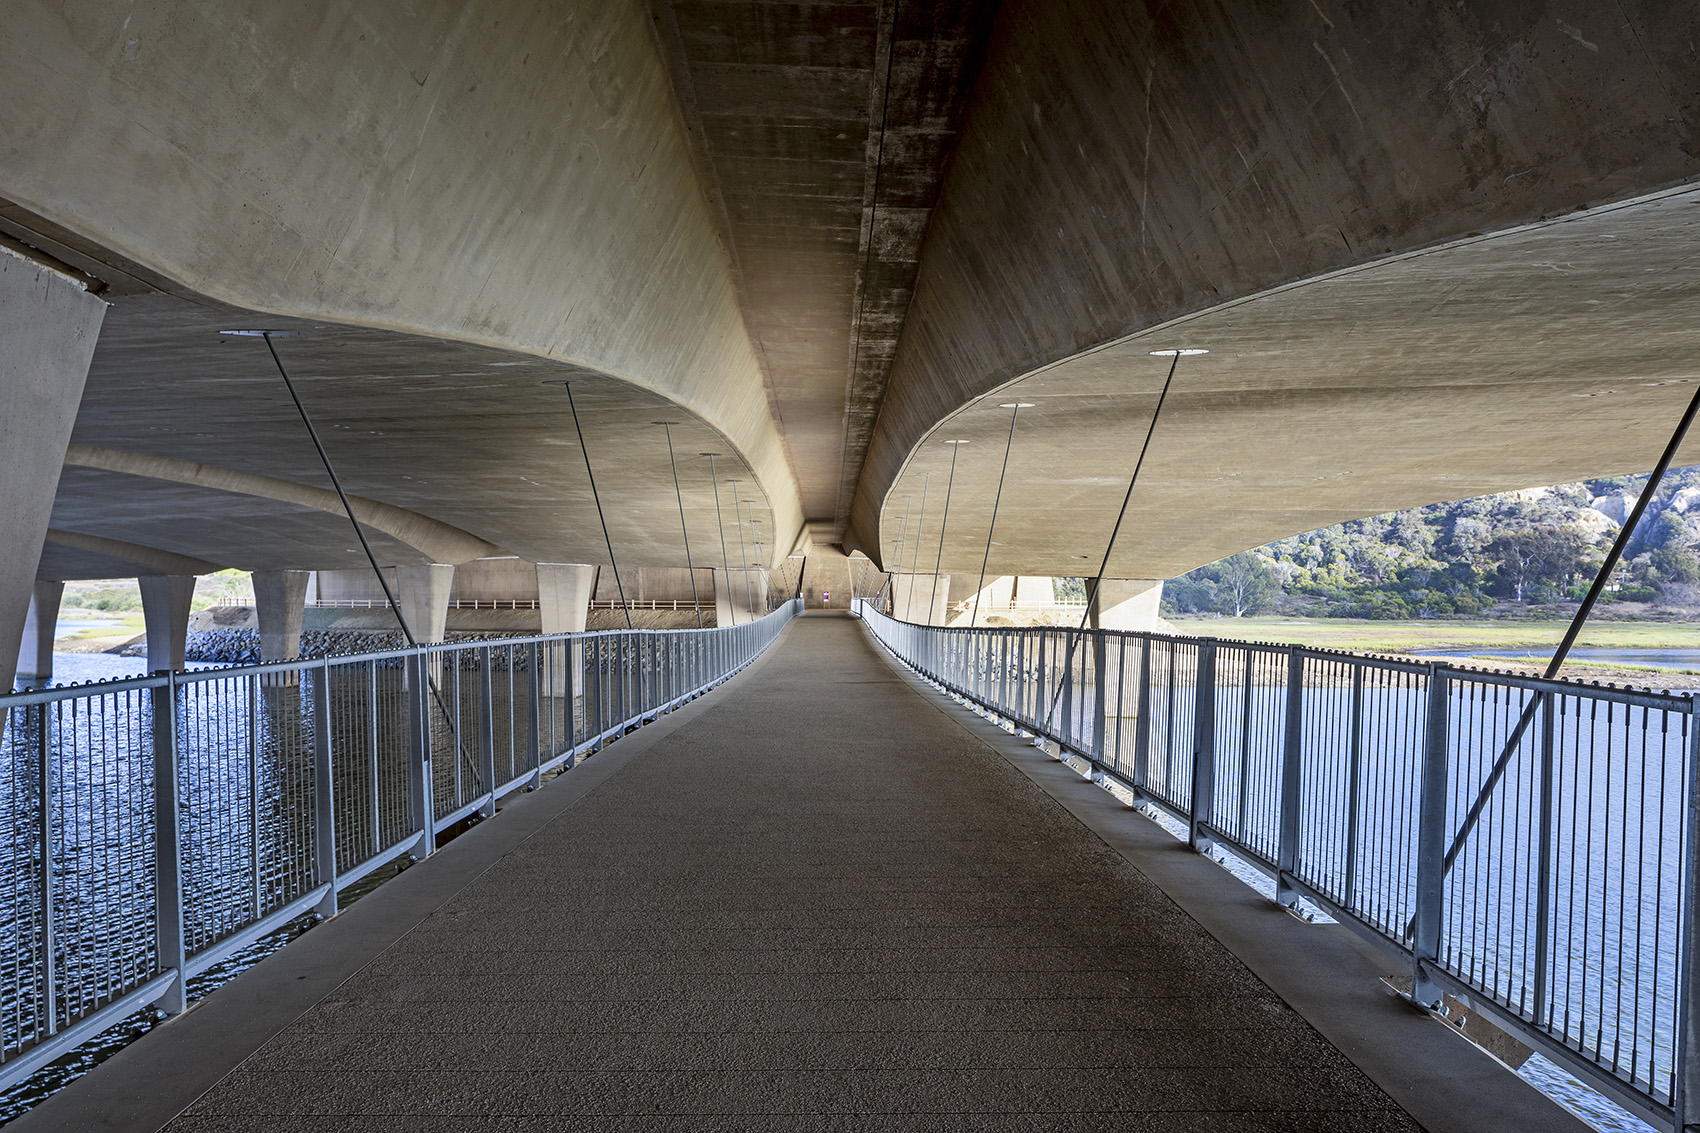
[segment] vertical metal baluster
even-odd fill
[[[57,992],[58,976],[55,949],[56,924],[54,914],[52,816],[53,784],[50,727],[51,704],[43,703],[35,707],[38,718],[37,755],[38,767],[38,834],[41,851],[39,878],[42,896],[41,927],[43,966],[43,1008],[45,1033],[50,1036],[57,1033]]]
[[[1413,957],[1413,1001],[1428,1008],[1438,1004],[1442,993],[1429,974],[1429,967],[1437,961],[1442,928],[1445,879],[1444,862],[1448,780],[1449,677],[1444,667],[1431,664],[1420,800],[1412,949]]]
[[[314,766],[314,865],[315,883],[330,886],[315,908],[315,913],[322,918],[333,917],[337,911],[337,872],[332,752],[330,724],[328,662],[322,661],[310,670],[312,707]]]
[[[1194,850],[1201,853],[1207,852],[1212,844],[1208,828],[1215,821],[1213,812],[1216,745],[1215,739],[1216,709],[1215,664],[1217,642],[1207,639],[1199,643],[1195,670],[1194,749],[1190,804],[1189,843]]]
[[[1364,666],[1354,662],[1352,676],[1351,733],[1349,741],[1347,804],[1347,817],[1343,890],[1342,894],[1346,908],[1355,910],[1358,906],[1356,899],[1358,817],[1361,795],[1362,723],[1364,684]]]
[[[427,661],[423,651],[416,649],[404,658],[404,672],[408,679],[407,695],[411,809],[413,831],[423,834],[413,857],[421,860],[435,850],[434,788],[427,698],[425,688]]]
[[[379,761],[380,731],[378,700],[377,663],[369,660],[366,664],[367,680],[369,741],[368,746],[368,769],[370,780],[369,801],[371,832],[369,852],[373,855],[380,853],[384,846],[381,823],[380,765]]]
[[[1287,881],[1295,871],[1298,856],[1303,707],[1303,681],[1304,653],[1298,646],[1289,647],[1288,673],[1280,801],[1279,846],[1277,862],[1276,901],[1284,907],[1293,907],[1298,902],[1298,895]]]
[[[156,955],[159,972],[176,972],[176,979],[155,1005],[169,1016],[186,1011],[186,955],[184,929],[179,814],[178,759],[175,710],[176,676],[168,673],[152,691],[152,733],[155,812]]]
[[[248,738],[248,818],[253,879],[252,891],[253,915],[257,920],[264,912],[263,894],[262,847],[258,770],[259,766],[261,679],[257,674],[247,678],[249,715]]]
[[[1095,761],[1105,763],[1108,747],[1107,741],[1107,647],[1105,630],[1092,630],[1095,699],[1093,715],[1092,749]]]
[[[1235,822],[1235,836],[1242,841],[1248,840],[1247,822],[1250,788],[1250,768],[1252,761],[1252,736],[1254,673],[1254,660],[1258,655],[1254,649],[1248,647],[1245,651],[1245,663],[1243,677],[1241,727]]]
[[[1151,700],[1150,665],[1152,640],[1148,635],[1140,634],[1140,669],[1136,711],[1135,750],[1133,776],[1135,786],[1142,791],[1147,790],[1151,734],[1150,710]]]
[[[476,654],[480,668],[477,694],[479,698],[478,717],[478,744],[480,764],[480,774],[484,781],[486,796],[478,811],[482,818],[494,817],[495,811],[497,781],[495,769],[495,754],[492,655],[492,647],[484,646],[479,648]],[[457,670],[461,654],[456,654]]]
[[[540,669],[548,647],[532,641],[526,648],[527,652],[530,701],[531,706],[527,721],[527,742],[531,755],[529,788],[534,790],[541,786],[541,764],[543,760],[543,740],[541,732],[542,690],[545,686]],[[551,756],[554,750],[554,714],[551,700],[550,720],[551,742]]]

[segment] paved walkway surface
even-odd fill
[[[1148,880],[978,739],[895,675],[849,618],[804,617],[739,689],[619,771],[516,848],[266,1045],[169,1125],[171,1130],[838,1129],[1392,1130],[1418,1128],[1387,1096]]]

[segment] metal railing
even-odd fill
[[[709,630],[598,632],[407,649],[313,660],[171,674],[0,696],[0,1089],[9,1087],[148,1004],[172,1014],[187,1007],[187,981],[305,914],[333,915],[340,891],[405,853],[421,858],[434,850],[438,833],[475,815],[491,816],[505,794],[538,786],[542,777],[724,681],[762,653],[801,606],[793,602],[757,622]]]
[[[1274,877],[1277,900],[1290,906],[1306,898],[1407,965],[1420,1003],[1451,994],[1636,1114],[1666,1128],[1700,1122],[1700,1069],[1690,988],[1695,987],[1697,767],[1700,742],[1693,698],[1290,646],[1071,628],[948,629],[896,621],[864,602],[856,605],[875,639],[924,678],[1056,749],[1088,773],[1181,820],[1197,849],[1218,841]]]

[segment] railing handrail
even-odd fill
[[[1700,964],[1700,703],[1687,691],[1658,691],[1305,646],[1078,627],[941,627],[901,621],[860,599],[852,605],[875,639],[919,675],[1090,773],[1183,822],[1195,849],[1222,843],[1271,876],[1280,904],[1307,899],[1412,968],[1413,998],[1429,1006],[1452,994],[1645,1120],[1670,1128],[1700,1122],[1700,1019],[1690,1017]],[[1519,740],[1516,778],[1493,781],[1502,794],[1455,870],[1446,852],[1451,824],[1506,740],[1499,732],[1533,710],[1541,721]],[[1613,916],[1624,955],[1608,962],[1603,948]]]
[[[186,981],[304,914],[335,915],[339,892],[400,855],[426,856],[440,833],[475,816],[494,816],[498,802],[711,689],[756,660],[803,606],[794,599],[759,620],[712,628],[608,630],[512,637],[145,676],[0,696],[0,763],[14,776],[4,817],[18,831],[1,875],[16,906],[9,929],[34,943],[0,957],[0,976],[9,1006],[0,1024],[0,1089],[6,1089],[150,1003],[172,1014],[187,1008]],[[146,872],[76,875],[89,837]],[[103,899],[127,930],[80,938],[60,921],[100,920]],[[287,809],[288,823],[263,822],[262,809]],[[96,834],[76,834],[67,807]],[[225,907],[239,892],[250,892],[238,914]],[[58,955],[78,955],[75,973],[56,963]],[[192,841],[217,829],[216,845]],[[147,924],[145,943],[133,937],[139,922]],[[78,881],[73,895],[60,874]]]

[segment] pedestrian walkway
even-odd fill
[[[1150,880],[876,653],[855,620],[813,614],[795,621],[767,659],[620,766],[615,759],[630,737],[526,801],[527,806],[582,776],[581,796],[513,845],[301,1013],[169,1123],[173,1133],[236,1130],[758,1130],[807,1128],[888,1130],[1412,1130],[1417,1123]],[[286,950],[331,947],[346,920],[357,937],[363,907],[433,869],[453,869],[458,842]],[[195,1013],[139,1043],[161,1044],[197,1025]],[[505,814],[465,838],[501,828]]]

